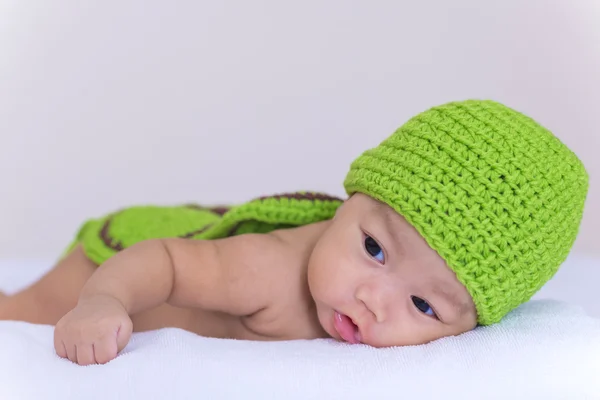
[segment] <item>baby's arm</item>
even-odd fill
[[[271,235],[257,235],[249,234],[225,239],[208,241],[180,239],[151,240],[139,243],[117,254],[101,265],[82,290],[77,306],[58,322],[55,329],[55,348],[58,355],[80,364],[103,363],[110,361],[128,343],[132,330],[131,315],[154,307],[166,302],[176,306],[200,308],[242,316],[252,314],[267,307],[270,296],[268,289],[276,278],[272,266],[283,261],[286,248],[282,241]]]

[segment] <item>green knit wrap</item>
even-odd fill
[[[375,148],[366,151],[353,162],[344,183],[347,194],[361,192],[389,205],[413,225],[456,274],[472,296],[478,312],[478,324],[485,325],[495,323],[514,308],[527,301],[554,275],[569,253],[578,233],[588,189],[588,175],[581,160],[549,131],[525,115],[501,104],[491,101],[468,100],[443,104],[416,115]]]
[[[104,216],[86,221],[79,230],[74,241],[69,245],[65,254],[69,253],[75,246],[80,245],[89,259],[100,265],[118,252],[141,241],[160,238],[217,239],[247,233],[266,233],[274,230],[305,225],[331,219],[344,200],[317,192],[296,192],[262,197],[237,205],[221,207],[206,207],[199,205],[181,205],[171,206],[143,205],[126,208]]]

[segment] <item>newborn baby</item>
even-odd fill
[[[109,362],[126,346],[133,332],[176,327],[209,337],[264,341],[327,338],[378,347],[422,344],[500,321],[511,310],[530,299],[555,273],[567,256],[578,233],[588,187],[588,176],[579,158],[546,129],[528,117],[495,101],[468,100],[440,105],[416,115],[375,148],[366,151],[353,162],[343,185],[349,197],[344,200],[317,193],[300,192],[259,198],[240,205],[226,207],[176,206],[137,206],[86,222],[56,267],[31,286],[0,302],[0,318],[55,325],[54,347],[58,355],[81,365]]]

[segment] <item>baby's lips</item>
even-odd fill
[[[336,311],[334,314],[334,326],[336,330],[343,340],[352,344],[356,344],[361,342],[361,336],[357,326],[355,325],[349,317]]]

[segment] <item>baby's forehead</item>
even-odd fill
[[[412,228],[408,221],[404,218],[402,214],[393,209],[391,206],[376,199],[370,198],[371,200],[369,203],[369,209],[372,214],[381,217],[383,221],[391,231],[400,231]]]
[[[392,214],[400,215],[391,207],[387,204],[375,198],[365,194],[357,193],[352,196],[359,198],[359,202],[360,206],[354,211],[358,213],[367,212],[381,214],[385,215]]]

